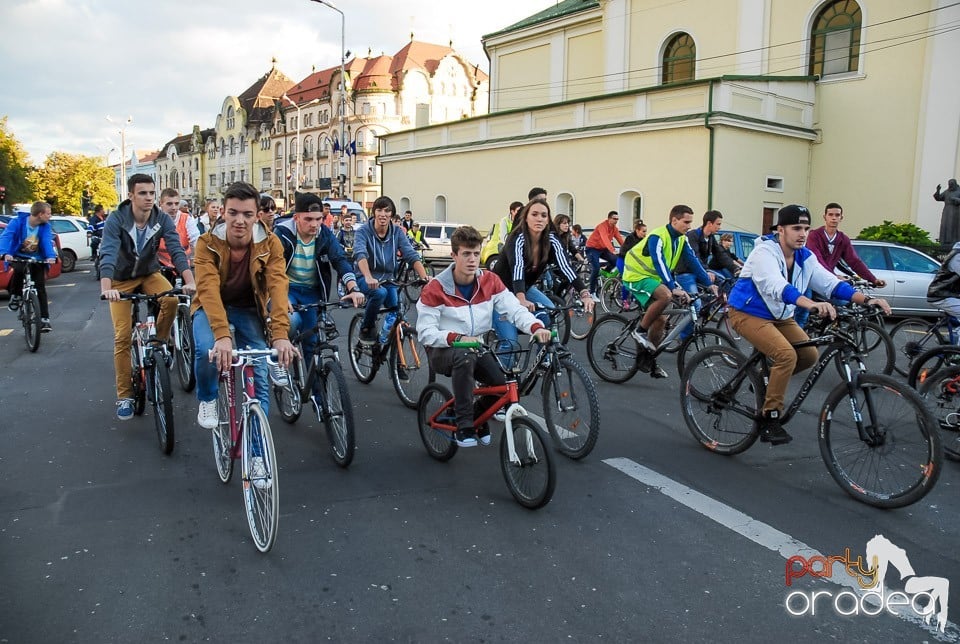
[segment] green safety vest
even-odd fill
[[[661,242],[660,246],[662,250],[665,263],[672,275],[683,251],[684,246],[687,240],[685,235],[680,236],[675,249],[672,238],[665,225],[652,231],[629,251],[625,256],[623,282],[634,282],[647,278],[658,278],[659,275],[653,264],[653,260],[649,255],[644,253],[651,238],[655,236],[660,238]]]

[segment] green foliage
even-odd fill
[[[70,154],[62,152],[52,152],[47,158],[43,167],[34,170],[30,175],[38,198],[50,202],[54,212],[61,212],[67,214],[81,214],[81,199],[84,189],[89,190],[94,204],[102,204],[109,208],[118,201],[114,183],[114,171],[102,164],[102,158]]]
[[[857,239],[879,241],[894,242],[914,247],[934,247],[938,245],[930,239],[928,232],[912,223],[894,223],[885,219],[882,224],[867,227],[860,231]]]
[[[30,182],[28,176],[30,169],[28,155],[21,144],[8,129],[7,117],[3,115],[0,119],[0,184],[6,187],[6,204],[23,203],[33,201],[33,187]]]

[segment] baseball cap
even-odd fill
[[[318,195],[311,193],[301,193],[296,196],[295,205],[295,212],[300,213],[310,212],[310,206],[318,206],[317,210],[322,210],[322,201]]]
[[[788,226],[800,224],[804,224],[809,225],[811,221],[809,210],[805,207],[793,204],[782,207],[779,211],[776,226]]]

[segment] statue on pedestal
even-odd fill
[[[941,192],[941,184],[937,185],[933,198],[938,201],[944,202],[940,225],[939,244],[951,246],[960,240],[960,189],[956,179],[949,179],[947,191]]]

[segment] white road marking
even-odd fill
[[[0,337],[6,336],[11,334],[14,330],[15,329],[6,328],[8,329],[0,329]]]
[[[66,284],[58,283],[56,284],[48,284],[47,287],[48,289],[52,288],[65,287],[74,287],[78,284],[74,283],[68,283]]]
[[[770,550],[779,554],[786,560],[795,555],[808,558],[824,555],[815,549],[785,533],[663,475],[626,458],[613,458],[602,461],[647,486],[655,488],[665,495],[723,526]],[[925,624],[922,618],[913,614],[903,613],[895,616],[922,628],[940,641],[960,642],[960,631],[952,621],[947,621],[946,632],[942,633],[934,626]],[[862,597],[864,593],[852,576],[846,575],[822,580],[843,587]],[[875,601],[869,595],[864,601],[876,607]]]

